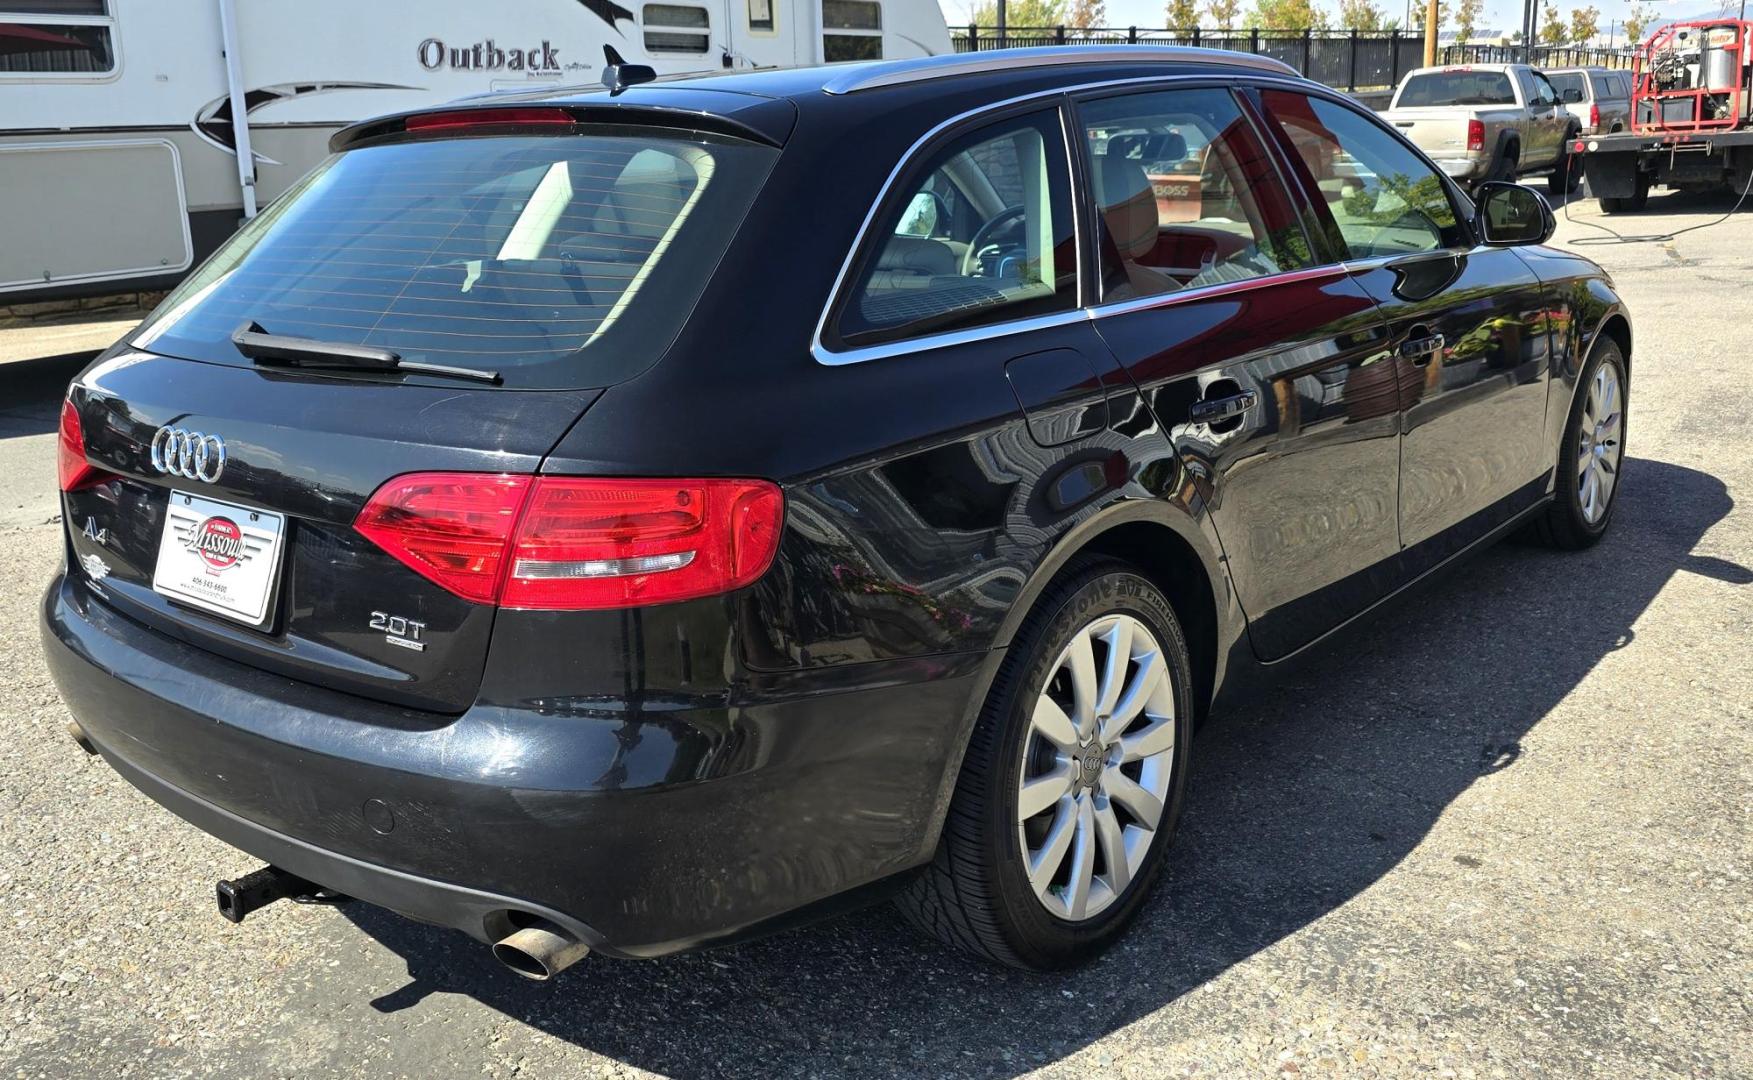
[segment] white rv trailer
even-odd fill
[[[0,307],[36,300],[170,286],[266,202],[285,190],[326,155],[326,140],[338,127],[369,116],[483,93],[598,82],[608,44],[629,62],[651,64],[660,74],[920,56],[951,51],[938,0],[173,0],[0,0]]]

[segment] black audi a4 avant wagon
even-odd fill
[[[40,611],[48,661],[85,747],[170,810],[269,865],[218,887],[231,918],[282,895],[350,896],[472,934],[522,973],[544,978],[586,953],[645,958],[750,936],[883,895],[951,943],[1006,964],[1053,969],[1094,956],[1133,920],[1166,861],[1200,723],[1285,663],[1444,565],[1517,529],[1568,549],[1592,544],[1611,523],[1625,427],[1631,324],[1604,272],[1549,246],[1552,212],[1527,188],[1486,184],[1476,205],[1404,139],[1356,104],[1268,59],[1183,48],[1037,49],[661,81],[611,66],[606,87],[496,96],[355,124],[332,138],[333,157],[253,221],[70,387],[59,427],[66,556]]]

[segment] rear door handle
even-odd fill
[[[1194,422],[1207,423],[1221,420],[1239,415],[1257,403],[1258,395],[1254,390],[1243,390],[1240,394],[1195,402],[1190,408],[1190,417]]]
[[[1428,363],[1431,357],[1442,350],[1445,344],[1445,339],[1440,333],[1427,336],[1407,339],[1400,346],[1400,355],[1416,364],[1422,365]]]

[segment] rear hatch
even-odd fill
[[[523,109],[513,118],[438,123],[336,155],[242,231],[168,299],[142,328],[76,379],[63,420],[63,488],[73,571],[97,598],[161,632],[253,666],[413,708],[455,713],[473,702],[490,644],[495,608],[394,556],[356,527],[375,493],[390,479],[416,473],[535,474],[548,451],[607,388],[660,358],[696,303],[776,155],[770,146],[696,130],[594,125]]]

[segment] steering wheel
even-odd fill
[[[962,259],[961,275],[972,276],[980,261],[980,253],[993,233],[997,232],[1002,225],[1023,217],[1026,209],[1023,204],[1016,204],[1002,209],[977,228]]]

